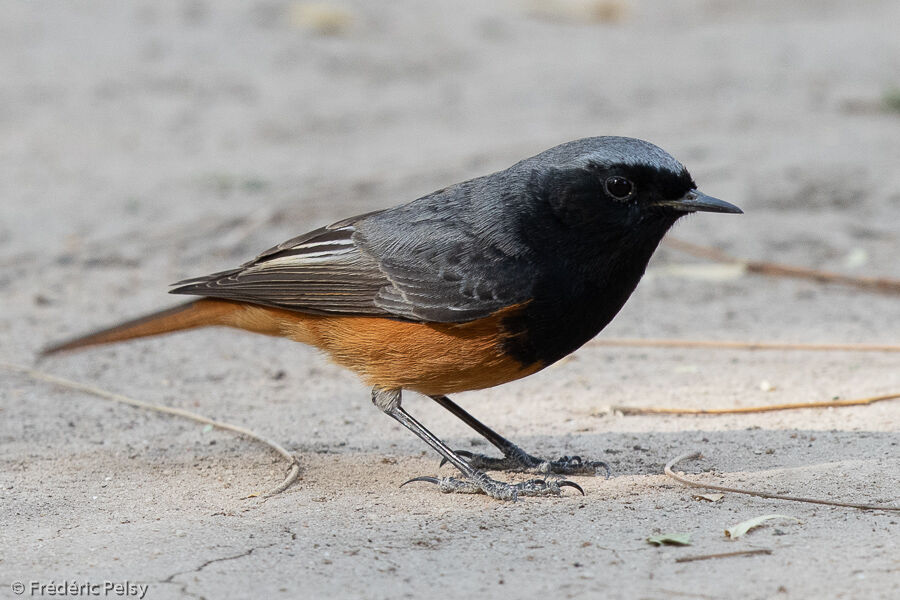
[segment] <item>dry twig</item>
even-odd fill
[[[714,409],[692,409],[680,408],[612,406],[609,410],[616,411],[628,416],[639,415],[668,414],[675,415],[713,415],[757,413],[799,409],[826,408],[869,405],[878,402],[900,398],[900,394],[888,394],[884,395],[858,399],[825,401],[804,403],[791,403],[746,407],[741,407]]]
[[[753,342],[679,339],[644,339],[610,338],[608,339],[595,339],[588,343],[591,345],[619,347],[645,347],[718,349],[741,350],[813,351],[844,351],[867,352],[900,352],[900,345],[880,344],[817,344],[773,342]]]
[[[769,549],[754,549],[752,550],[746,550],[712,554],[690,556],[678,558],[674,561],[680,563],[705,560],[742,556],[766,554],[770,554],[773,552]]]
[[[153,404],[145,402],[89,385],[58,377],[45,372],[14,364],[0,362],[0,366],[6,369],[24,374],[34,379],[96,396],[135,407],[161,413],[174,415],[225,430],[232,431],[266,445],[288,460],[291,465],[291,469],[282,483],[261,495],[268,497],[279,494],[295,482],[299,474],[300,467],[299,462],[296,458],[279,444],[261,436],[243,427],[215,420],[183,409]]]
[[[664,466],[664,473],[671,478],[689,487],[714,490],[724,492],[743,494],[758,497],[816,504],[870,510],[900,511],[900,506],[886,506],[841,502],[792,496],[729,487],[692,481],[673,472],[673,467],[682,461],[701,458],[701,452],[697,451],[682,454],[671,460]]]
[[[762,261],[755,261],[735,258],[716,248],[694,244],[677,238],[667,237],[666,244],[670,247],[695,256],[718,262],[740,264],[749,272],[765,275],[805,279],[826,283],[836,283],[878,292],[895,294],[900,293],[900,280],[888,278],[858,277],[845,275],[837,273]]]

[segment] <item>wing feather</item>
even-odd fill
[[[529,276],[528,249],[509,242],[515,240],[494,225],[509,226],[499,215],[482,214],[485,208],[475,201],[474,187],[479,179],[439,191],[403,206],[350,218],[296,237],[271,248],[238,268],[179,282],[171,293],[199,295],[241,301],[303,312],[323,314],[373,315],[423,322],[465,322],[485,317],[503,308],[529,300],[534,286]]]
[[[171,293],[196,295],[235,300],[305,312],[374,315],[386,312],[374,304],[374,299],[380,289],[390,283],[379,269],[376,261],[364,253],[353,241],[352,219],[304,234],[265,251],[256,258],[235,269],[179,282]]]

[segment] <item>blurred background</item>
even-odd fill
[[[95,294],[90,269],[139,269],[132,284],[159,290],[175,279],[232,265],[281,240],[340,217],[404,202],[444,185],[501,168],[558,143],[580,137],[611,134],[641,137],[662,146],[686,164],[703,190],[744,207],[744,218],[695,218],[679,227],[680,235],[745,255],[829,268],[897,275],[897,225],[900,211],[900,93],[900,6],[891,1],[842,2],[589,0],[467,2],[91,1],[4,2],[0,30],[0,246],[6,267],[48,268],[66,260],[88,269],[81,283],[45,280],[38,291],[49,301]]]

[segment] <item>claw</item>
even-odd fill
[[[474,454],[468,451],[462,450],[454,450],[455,454],[464,458],[473,458]],[[439,468],[448,463],[448,458],[442,458],[439,464]]]
[[[575,488],[577,490],[584,496],[585,494],[584,490],[578,484],[567,480],[563,480],[556,483],[557,487],[566,487],[566,486]]]
[[[513,453],[501,458],[494,458],[464,450],[455,450],[456,454],[467,461],[472,466],[481,470],[515,470],[535,473],[564,474],[589,474],[592,468],[594,475],[600,475],[599,471],[604,470],[605,479],[611,478],[611,467],[604,461],[587,461],[579,455],[564,456],[554,461],[542,461],[523,452]],[[440,461],[439,468],[449,462],[445,457]]]
[[[601,466],[605,469],[606,473],[605,475],[605,479],[609,479],[611,475],[611,468],[606,462],[600,461],[596,464],[595,468],[595,472],[596,472],[596,468]]]
[[[415,482],[422,481],[438,485],[440,484],[440,480],[438,478],[426,476],[421,476],[409,480],[400,485],[399,487],[402,487],[410,483]]]

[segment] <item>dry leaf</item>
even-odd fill
[[[862,248],[854,248],[846,255],[843,261],[844,267],[848,269],[854,269],[866,265],[869,259],[867,251]]]
[[[696,494],[691,497],[697,500],[705,500],[711,502],[717,502],[724,498],[724,494],[718,493],[711,494]]]
[[[658,276],[667,276],[693,280],[714,281],[730,281],[738,279],[746,274],[746,266],[741,263],[675,263],[652,268],[647,270],[646,275],[652,278]]]
[[[616,23],[622,21],[627,16],[628,8],[627,3],[620,0],[532,0],[528,5],[528,10],[533,16],[550,20],[577,23]]]
[[[765,515],[744,521],[725,529],[725,535],[732,539],[736,539],[744,535],[751,529],[761,525],[767,521],[774,519],[789,519],[801,523],[799,519],[790,516],[774,514]]]
[[[684,533],[670,533],[668,534],[664,534],[648,537],[646,542],[659,546],[664,545],[691,545],[690,534]]]
[[[288,18],[291,26],[301,29],[309,29],[323,35],[338,35],[344,33],[353,23],[353,13],[343,8],[326,3],[302,2],[293,2],[288,8]]]

